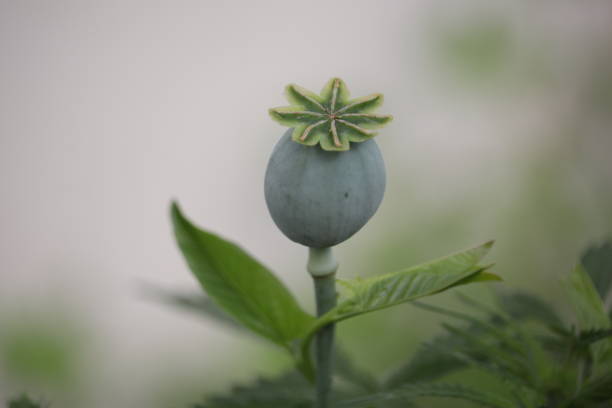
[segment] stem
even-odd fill
[[[317,311],[317,316],[322,316],[336,305],[335,274],[338,268],[338,264],[333,255],[331,247],[327,248],[310,248],[307,268],[313,278],[314,282]],[[334,324],[329,324],[321,329],[317,334],[315,346],[316,358],[316,388],[317,408],[329,408],[329,396],[331,391],[333,364],[333,356]]]

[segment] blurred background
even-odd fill
[[[238,242],[275,271],[309,309],[313,306],[311,282],[305,271],[306,250],[280,235],[268,214],[263,197],[263,175],[271,149],[284,130],[268,117],[267,108],[286,104],[283,87],[292,81],[316,92],[334,75],[344,79],[355,97],[382,91],[387,99],[381,111],[396,117],[377,139],[389,169],[386,197],[376,216],[361,232],[338,248],[342,278],[390,271],[494,239],[498,242],[489,258],[509,288],[527,289],[544,296],[564,309],[566,302],[558,280],[568,273],[583,247],[612,233],[612,4],[608,1],[425,0],[277,1],[2,1],[0,6],[0,401],[23,391],[52,402],[54,407],[183,407],[207,394],[288,367],[290,363],[276,348],[147,298],[144,288],[150,285],[187,292],[199,290],[173,242],[168,215],[169,200],[176,198],[195,223]],[[382,375],[407,358],[418,343],[441,330],[435,317],[408,305],[341,324],[338,339],[353,355],[362,352],[361,365]],[[485,302],[499,285],[466,290]],[[435,304],[455,304],[453,293],[432,299]]]

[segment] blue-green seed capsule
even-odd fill
[[[282,137],[275,147],[269,161],[265,177],[265,199],[272,218],[280,230],[291,240],[304,245],[317,248],[331,247],[344,241],[361,229],[374,214],[380,205],[384,194],[386,178],[383,158],[375,141],[371,139],[360,143],[356,143],[347,151],[327,151],[318,146],[306,146],[292,141],[293,130],[289,129]]]

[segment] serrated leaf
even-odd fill
[[[609,405],[598,405],[605,402],[612,402],[612,372],[607,372],[601,376],[593,379],[588,382],[582,387],[580,392],[571,402],[568,406],[577,408],[596,407],[609,407]]]
[[[426,383],[420,384],[406,385],[393,390],[374,394],[354,399],[338,404],[336,408],[365,408],[374,404],[398,401],[411,401],[418,398],[425,397],[431,397],[459,399],[475,403],[481,406],[491,408],[515,408],[515,404],[503,397],[466,386],[455,384],[431,384]]]
[[[479,261],[487,254],[493,244],[492,241],[477,247],[423,264],[395,272],[364,279],[340,282],[348,289],[347,294],[340,299],[337,306],[315,321],[302,344],[302,358],[305,372],[313,371],[309,360],[310,343],[315,333],[326,325],[350,318],[390,307],[442,292],[458,285],[462,285],[480,280],[479,274],[484,273],[487,266],[478,265]],[[491,280],[494,275],[489,273],[482,280]]]
[[[574,304],[574,308],[578,319],[578,323],[583,330],[596,329],[604,329],[610,327],[610,320],[606,312],[602,301],[589,276],[586,272],[582,265],[577,265],[566,281],[566,285],[571,299]]]
[[[445,334],[437,337],[430,341],[421,345],[416,351],[409,361],[394,372],[385,382],[385,389],[394,388],[406,384],[418,382],[433,381],[462,368],[466,366],[465,362],[452,355],[451,351],[455,351],[465,348],[465,343],[459,338]]]
[[[497,298],[498,304],[503,311],[513,318],[519,320],[534,320],[547,325],[560,328],[564,326],[564,324],[555,311],[545,302],[536,296],[525,292],[514,291],[510,293],[501,293]]]
[[[324,320],[337,322],[352,317],[394,306],[403,303],[444,291],[455,286],[481,280],[480,275],[488,268],[477,264],[486,254],[492,245],[492,241],[476,248],[403,270],[365,279],[344,282],[345,286],[350,288],[347,295],[339,300],[338,305],[320,320]],[[493,274],[487,274],[483,280],[490,280]]]
[[[313,408],[313,388],[298,374],[293,372],[284,374],[272,379],[262,378],[258,379],[250,385],[244,386],[234,386],[228,393],[224,394],[215,395],[208,397],[204,403],[192,405],[192,408]]]
[[[443,324],[444,328],[453,335],[462,338],[466,343],[470,345],[472,350],[477,350],[477,353],[462,350],[458,350],[455,355],[461,358],[465,361],[486,372],[498,377],[501,381],[516,387],[529,386],[533,386],[535,373],[530,370],[529,361],[525,357],[523,350],[510,347],[508,345],[498,341],[503,335],[496,330],[490,330],[483,335],[475,333],[470,333],[468,330],[447,324]]]
[[[612,328],[610,329],[600,329],[583,331],[579,333],[578,338],[578,342],[583,345],[588,345],[610,337],[612,337]]]
[[[581,257],[581,263],[584,267],[590,277],[602,300],[605,302],[607,297],[611,295],[612,285],[612,243],[608,241],[599,246],[593,246],[587,249]]]
[[[265,267],[238,246],[215,235],[196,227],[183,216],[177,204],[173,203],[171,213],[175,233],[178,244],[191,270],[203,288],[214,302],[235,319],[256,333],[288,349],[290,342],[302,336],[315,319],[302,310],[295,299],[285,286]]]
[[[581,330],[588,330],[607,329],[611,327],[610,320],[606,312],[602,301],[589,276],[582,265],[578,264],[574,269],[566,281],[566,287],[573,304],[577,319],[577,323]],[[611,345],[609,338],[604,342],[599,342],[592,345],[595,361],[600,360],[604,356]]]
[[[373,375],[357,366],[343,348],[336,346],[334,353],[334,363],[333,365],[335,374],[346,381],[351,383],[365,390],[373,392],[379,389],[379,384]]]
[[[547,368],[551,363],[540,346],[531,336],[510,320],[504,319],[501,325],[476,318],[466,314],[414,301],[415,306],[470,323],[467,327],[462,328],[446,324],[442,325],[463,346],[448,350],[454,356],[465,363],[493,375],[512,388],[515,393],[521,391],[524,387],[537,388],[541,377],[546,375]]]
[[[495,265],[486,265],[488,266],[483,266],[481,270],[477,273],[471,275],[453,284],[452,288],[455,288],[459,286],[475,283],[496,282],[502,282],[503,280],[501,277],[493,273],[488,272],[488,269],[492,268]]]
[[[272,378],[259,378],[250,384],[234,386],[226,393],[213,395],[206,398],[204,402],[192,405],[191,408],[314,408],[315,389],[297,372],[291,371]],[[357,395],[353,392],[348,392],[336,386],[331,395],[331,407],[336,407],[336,401],[344,401]]]

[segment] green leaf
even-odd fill
[[[602,301],[589,276],[582,265],[577,265],[566,281],[566,285],[575,310],[580,328],[584,330],[599,329],[606,329],[610,327],[610,320],[606,312]]]
[[[579,332],[577,341],[582,345],[589,345],[591,344],[607,338],[612,337],[612,328],[608,329],[590,330]]]
[[[612,289],[612,242],[607,241],[600,246],[593,246],[587,249],[583,254],[581,258],[581,262],[591,279],[601,298],[605,302]]]
[[[201,403],[191,405],[191,408],[314,408],[315,389],[299,373],[292,371],[270,378],[259,378],[251,384],[234,386],[226,393],[209,396]],[[332,391],[331,399],[332,403],[330,406],[336,408],[336,401],[343,401],[358,396],[353,391],[348,392],[337,384]]]
[[[272,379],[261,378],[257,380],[252,384],[247,386],[235,386],[227,393],[223,395],[215,395],[207,398],[205,402],[201,404],[195,404],[191,408],[311,408],[314,406],[313,401],[314,394],[311,386],[298,374],[293,372],[284,374]]]
[[[497,340],[504,335],[499,331],[492,329],[488,331],[485,335],[472,333],[468,330],[447,324],[443,324],[443,327],[454,336],[461,338],[467,344],[471,345],[471,351],[465,350],[457,350],[454,354],[466,362],[498,378],[509,385],[511,384],[515,387],[532,386],[534,381],[533,377],[538,374],[530,370],[529,361],[525,358],[525,354],[521,347],[511,347],[507,344]]]
[[[349,289],[348,295],[340,299],[338,306],[333,309],[318,321],[337,322],[352,317],[379,310],[438,293],[458,285],[470,283],[481,279],[481,275],[488,267],[477,264],[486,255],[493,243],[489,242],[484,245],[430,262],[403,270],[369,278],[340,282]],[[494,274],[488,274],[482,279],[489,280],[497,278]]]
[[[601,376],[591,380],[582,387],[580,392],[572,401],[568,406],[573,408],[602,407],[602,408],[609,407],[609,405],[599,405],[599,404],[612,401],[612,372],[607,372]]]
[[[356,366],[345,350],[340,347],[336,346],[334,352],[334,371],[337,376],[365,390],[373,392],[379,389],[379,385],[374,376],[367,372]]]
[[[589,276],[582,265],[578,264],[565,282],[576,313],[579,328],[583,331],[591,330],[606,329],[611,327],[610,319],[607,314],[603,303]],[[602,360],[612,345],[610,338],[591,345],[595,362]]]
[[[314,318],[302,310],[290,292],[271,272],[236,245],[191,224],[182,214],[177,204],[173,203],[171,213],[175,233],[178,244],[192,272],[213,301],[232,317],[256,333],[286,348],[290,347],[290,342],[304,335]]]
[[[504,280],[501,277],[495,274],[486,271],[495,265],[491,264],[483,267],[480,271],[460,280],[452,286],[453,288],[464,285],[475,283],[496,282],[500,282]]]
[[[336,408],[366,408],[373,404],[394,402],[395,401],[411,401],[417,398],[424,397],[434,397],[459,399],[472,402],[484,407],[495,408],[515,408],[515,404],[503,397],[497,395],[461,385],[455,384],[443,384],[439,383],[433,384],[424,383],[420,384],[406,385],[390,391],[378,393],[354,399],[338,404]]]
[[[551,326],[561,328],[565,325],[555,311],[545,302],[536,296],[525,292],[514,291],[510,293],[501,293],[498,297],[498,304],[503,311],[513,318],[519,320],[533,320]]]
[[[8,401],[8,408],[44,408],[43,404],[34,401],[30,399],[27,395],[23,394],[20,397],[12,399]]]
[[[414,301],[415,306],[467,322],[468,326],[464,328],[443,324],[446,329],[461,346],[448,348],[448,352],[461,361],[496,377],[513,389],[514,393],[521,392],[527,387],[532,388],[537,388],[541,377],[546,374],[550,362],[541,347],[530,334],[523,330],[511,320],[506,319],[500,320],[498,314],[494,320],[490,314],[489,320],[481,320],[466,314]]]
[[[475,248],[403,270],[369,278],[339,282],[348,288],[348,293],[340,299],[337,306],[315,321],[302,344],[302,356],[305,372],[312,371],[309,355],[310,343],[315,333],[326,325],[411,301],[447,290],[453,287],[483,280],[487,281],[499,278],[492,274],[481,275],[488,267],[477,264],[488,252],[493,244],[492,241]]]
[[[465,344],[461,339],[454,336],[445,334],[419,346],[410,360],[391,375],[385,383],[385,388],[395,388],[402,385],[417,382],[433,381],[462,368],[466,366],[465,362],[459,359],[450,352],[465,348]]]

